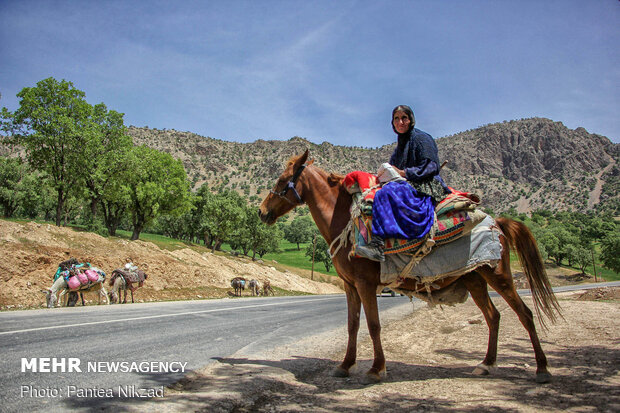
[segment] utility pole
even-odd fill
[[[592,256],[593,269],[595,278],[595,283],[599,281],[597,281],[597,276],[595,262],[594,252],[594,248],[592,246],[591,250]]]
[[[312,281],[313,279],[314,265],[315,259],[316,241],[316,234],[314,234],[313,239],[313,245],[312,260],[311,279]]]

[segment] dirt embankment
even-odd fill
[[[109,239],[92,233],[78,232],[71,229],[45,224],[29,223],[23,224],[0,220],[0,278],[2,285],[0,292],[0,309],[42,307],[45,301],[40,289],[49,288],[59,263],[71,257],[103,269],[107,274],[131,261],[149,275],[144,287],[135,293],[136,300],[143,301],[210,298],[225,297],[230,289],[230,279],[239,276],[258,280],[261,284],[268,279],[273,286],[287,290],[318,294],[343,293],[341,289],[332,284],[312,281],[291,272],[279,271],[268,263],[262,264],[243,258],[235,258],[213,254],[209,252],[200,253],[188,248],[169,251],[161,249],[155,244],[138,240]],[[97,301],[96,293],[87,293],[86,300]]]

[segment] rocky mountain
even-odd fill
[[[589,133],[584,128],[568,129],[562,123],[543,118],[531,118],[492,124],[437,139],[441,161],[448,161],[441,173],[447,183],[454,188],[479,193],[482,197],[484,207],[500,212],[513,208],[520,212],[542,209],[588,211],[607,211],[618,215],[620,202],[620,145],[612,143],[607,137]],[[344,174],[354,170],[376,171],[380,164],[388,160],[395,144],[374,149],[339,146],[324,142],[318,145],[296,136],[286,141],[270,141],[260,140],[250,143],[229,142],[180,131],[130,127],[128,131],[137,145],[143,144],[169,153],[183,162],[194,188],[206,183],[213,187],[222,185],[236,190],[257,203],[264,197],[290,157],[309,149],[317,165],[328,171]]]

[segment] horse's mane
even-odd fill
[[[328,177],[328,184],[331,186],[341,185],[343,180],[344,180],[344,175],[334,173],[330,173]]]
[[[315,165],[313,166],[318,169],[319,169],[328,174],[327,182],[331,186],[341,185],[344,178],[344,175],[334,173],[330,173],[323,170]],[[288,167],[297,161],[302,155],[293,155],[287,162],[287,167]],[[307,165],[313,165],[315,159],[311,159],[311,160],[307,162]]]

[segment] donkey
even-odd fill
[[[246,289],[245,288],[246,279],[242,277],[236,277],[231,280],[231,287],[234,288],[234,292],[235,296],[241,296],[242,290]]]
[[[144,271],[138,270],[134,272],[121,269],[115,269],[112,274],[108,283],[111,288],[109,295],[110,300],[115,303],[116,302],[120,303],[120,291],[124,292],[123,304],[127,303],[127,290],[129,290],[131,294],[131,302],[134,303],[134,297],[133,295],[134,291],[143,286],[148,276]]]
[[[273,288],[272,288],[269,280],[265,280],[263,284],[263,288],[262,293],[263,296],[274,295],[274,291]]]
[[[482,312],[489,328],[489,336],[486,357],[472,372],[478,375],[487,375],[496,363],[500,314],[489,297],[488,286],[496,290],[515,312],[528,333],[534,350],[537,366],[536,381],[542,383],[550,381],[551,376],[547,368],[547,360],[540,343],[535,327],[533,313],[525,304],[515,289],[510,268],[510,247],[515,249],[529,282],[537,315],[542,313],[554,322],[561,310],[551,288],[533,235],[525,225],[507,218],[498,218],[494,221],[504,234],[500,238],[502,249],[501,260],[495,268],[485,265],[463,275],[445,278],[435,282],[440,292],[458,280],[463,283]],[[271,226],[279,218],[301,204],[307,204],[311,214],[321,234],[330,246],[338,238],[350,221],[351,196],[342,185],[343,176],[329,173],[313,165],[308,159],[307,149],[303,155],[292,157],[273,188],[260,205],[258,213],[262,221]],[[334,266],[339,276],[344,281],[348,310],[348,343],[344,361],[333,371],[336,377],[347,377],[356,362],[358,333],[360,321],[360,311],[363,306],[374,351],[374,361],[365,378],[367,382],[380,382],[386,373],[385,358],[380,337],[380,324],[376,294],[380,284],[380,263],[362,258],[350,257],[350,243],[335,251],[331,246]],[[424,293],[424,285],[407,279],[398,289],[406,291]]]
[[[111,289],[108,293],[109,299],[112,303],[121,303],[120,298],[122,291],[124,294],[124,298],[122,302],[124,304],[127,300],[127,285],[124,278],[122,276],[114,277],[113,283]],[[133,291],[131,291],[131,295],[132,303],[134,302],[133,297]]]
[[[252,294],[252,296],[258,296],[260,291],[258,281],[254,279],[253,279],[248,282],[249,288]]]
[[[58,277],[49,289],[41,289],[41,292],[46,293],[46,304],[47,308],[55,308],[67,292],[71,291],[63,277]],[[110,304],[107,293],[104,287],[103,283],[105,279],[105,276],[103,276],[97,271],[99,275],[99,280],[86,286],[82,286],[76,290],[72,291],[82,292],[99,291],[99,300],[98,302],[100,305],[102,296],[107,304]]]

